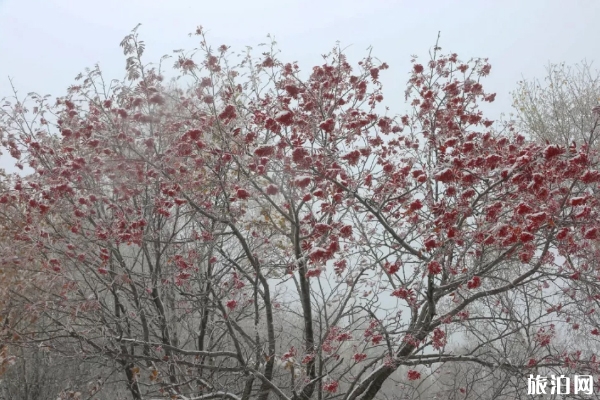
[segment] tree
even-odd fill
[[[546,70],[547,75],[542,83],[538,80],[523,80],[518,83],[518,88],[513,94],[513,105],[516,112],[518,128],[530,135],[534,140],[555,142],[570,146],[573,142],[598,148],[598,122],[600,98],[600,76],[598,70],[593,69],[591,63],[584,61],[574,66],[568,66],[564,63],[558,64],[549,64]]]
[[[542,82],[538,80],[524,80],[519,82],[518,88],[513,94],[513,104],[517,117],[515,125],[538,143],[555,142],[565,146],[599,149],[598,137],[600,130],[600,78],[599,71],[593,67],[591,62],[584,61],[573,66],[568,66],[564,63],[547,65],[546,76]],[[571,333],[563,338],[574,348],[574,342],[586,341],[585,350],[590,357],[599,350],[597,340],[594,340],[600,326],[592,310],[598,307],[596,298],[597,288],[589,290],[596,285],[584,276],[585,283],[577,287],[572,287],[570,294],[573,305],[569,311],[571,318],[566,318],[566,326]],[[598,251],[597,244],[588,249],[590,255],[594,254],[597,260]],[[598,188],[591,187],[592,195],[596,197]],[[590,257],[587,262],[594,266],[598,264]]]
[[[2,259],[11,260],[18,245],[36,248],[28,256],[40,265],[27,276],[36,282],[36,296],[11,291],[11,298],[29,310],[25,318],[43,318],[44,325],[7,327],[17,343],[44,342],[52,350],[87,360],[101,359],[124,376],[132,398],[322,399],[341,395],[346,400],[396,396],[400,387],[405,398],[424,395],[423,382],[436,378],[426,368],[454,365],[502,371],[514,382],[522,377],[522,387],[509,387],[505,397],[526,386],[526,373],[552,367],[565,372],[597,371],[594,359],[568,353],[586,349],[555,346],[556,327],[577,304],[572,291],[588,290],[592,299],[598,292],[594,282],[580,277],[597,275],[597,264],[590,250],[598,243],[598,197],[594,189],[600,180],[595,153],[589,146],[571,147],[531,142],[510,128],[497,131],[477,108],[479,101],[493,102],[496,94],[485,93],[480,80],[491,72],[486,59],[461,62],[456,54],[442,55],[437,44],[426,65],[413,61],[406,95],[411,112],[395,118],[378,112],[384,98],[379,77],[389,66],[369,55],[354,70],[339,47],[324,56],[324,64],[313,68],[308,79],[301,79],[298,64],[280,62],[273,47],[256,60],[249,51],[233,66],[228,47],[210,48],[200,27],[200,54],[179,52],[175,67],[182,74],[178,84],[165,83],[161,69],[143,63],[144,44],[135,30],[122,41],[129,79],[107,85],[98,69],[90,70],[54,104],[34,94],[32,114],[18,98],[2,112],[2,143],[20,163],[35,170],[26,178],[16,177],[0,203],[22,206],[23,229],[6,239]],[[453,345],[467,338],[472,347]],[[454,385],[458,397],[466,387]],[[516,353],[511,342],[524,346]]]

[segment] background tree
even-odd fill
[[[574,141],[578,144],[598,147],[598,113],[591,112],[600,105],[600,75],[598,70],[594,68],[591,62],[584,61],[573,66],[569,66],[564,63],[556,64],[549,64],[546,68],[546,76],[542,81],[535,79],[518,81],[518,88],[513,94],[513,106],[517,117],[516,121],[519,129],[536,140],[554,142],[570,146]]]
[[[256,60],[248,50],[234,66],[227,45],[212,50],[199,27],[200,48],[194,53],[177,52],[178,84],[164,82],[162,67],[143,63],[144,44],[135,31],[123,40],[128,79],[107,84],[97,68],[86,72],[54,105],[34,94],[31,113],[17,98],[2,112],[2,143],[19,163],[33,168],[31,176],[11,178],[0,203],[21,209],[22,229],[7,238],[1,256],[12,266],[21,261],[14,249],[29,247],[27,280],[35,283],[35,293],[10,292],[27,319],[44,323],[9,325],[6,332],[20,345],[44,342],[51,351],[103,365],[103,381],[118,370],[132,398],[320,399],[337,397],[365,400],[402,393],[403,397],[448,396],[448,387],[426,388],[441,366],[473,370],[475,364],[493,374],[501,370],[514,385],[498,386],[497,398],[523,392],[527,373],[550,367],[565,373],[596,370],[598,364],[579,347],[555,348],[557,321],[564,322],[583,289],[596,296],[597,287],[580,277],[599,273],[591,251],[599,240],[597,184],[600,176],[592,148],[533,143],[509,128],[497,131],[478,109],[479,102],[493,102],[495,95],[484,92],[480,80],[491,72],[486,59],[461,62],[456,54],[442,55],[437,44],[425,66],[414,59],[406,94],[411,111],[395,118],[378,112],[384,99],[379,76],[389,66],[368,54],[354,69],[337,47],[303,80],[298,65],[279,61],[273,47]],[[451,387],[457,396],[478,391],[457,379]]]

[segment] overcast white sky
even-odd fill
[[[0,0],[0,98],[10,95],[9,75],[22,95],[32,90],[42,94],[62,95],[80,71],[99,63],[107,78],[123,78],[125,61],[118,43],[137,23],[142,23],[140,33],[147,46],[145,59],[152,62],[174,49],[194,47],[198,39],[186,36],[198,25],[203,25],[213,46],[228,44],[236,50],[265,41],[266,34],[274,35],[283,53],[280,58],[285,61],[298,60],[303,70],[309,70],[339,40],[343,46],[350,45],[349,54],[352,60],[358,60],[370,44],[374,47],[374,55],[391,66],[382,77],[386,102],[393,114],[405,111],[403,96],[411,53],[425,57],[435,41],[438,31],[442,33],[441,46],[444,52],[457,52],[462,60],[477,56],[488,57],[493,66],[491,75],[484,84],[487,89],[498,93],[490,117],[510,111],[510,92],[521,77],[542,77],[548,61],[573,64],[583,59],[594,60],[600,53],[600,1],[596,0],[428,0],[305,0],[301,1],[283,0],[210,1],[200,0]],[[0,168],[12,163],[5,154],[0,161]]]

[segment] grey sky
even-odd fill
[[[140,33],[147,46],[146,61],[157,61],[163,55],[180,48],[192,49],[198,41],[186,35],[202,24],[212,45],[228,44],[237,50],[263,42],[268,33],[274,35],[282,51],[281,60],[297,60],[305,71],[321,61],[320,55],[331,49],[338,39],[343,46],[350,45],[349,54],[354,62],[364,55],[369,44],[374,47],[374,55],[392,67],[383,74],[385,101],[393,114],[405,111],[403,96],[411,53],[425,57],[435,41],[438,30],[442,32],[441,45],[444,52],[457,52],[462,60],[476,56],[489,57],[493,66],[492,73],[483,86],[498,93],[489,117],[496,117],[500,111],[509,112],[511,102],[509,93],[521,77],[542,77],[547,61],[575,63],[583,59],[594,60],[600,52],[600,2],[596,0],[471,0],[467,1],[339,0],[254,0],[250,1],[158,0],[0,0],[0,98],[10,95],[9,75],[22,95],[32,90],[42,94],[62,95],[78,73],[98,62],[108,78],[123,78],[125,61],[118,43],[138,23],[142,23]],[[3,155],[0,166],[6,168],[13,162]]]

